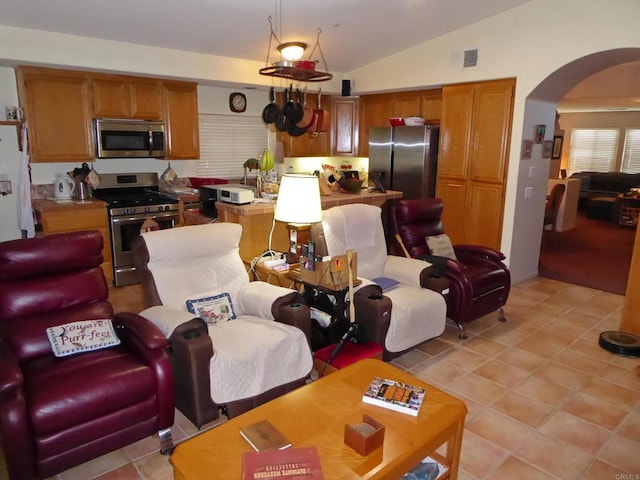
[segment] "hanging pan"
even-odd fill
[[[315,124],[313,130],[316,133],[326,132],[327,131],[330,119],[329,116],[329,112],[323,109],[321,105],[321,89],[319,89],[318,94],[318,105],[315,110],[316,114],[316,119]]]
[[[295,94],[291,85],[289,89],[289,100],[285,107],[285,114],[290,124],[296,125],[302,118],[303,114],[303,108],[297,99],[296,92]]]
[[[296,125],[302,128],[308,129],[312,128],[313,124],[314,124],[316,119],[316,115],[314,109],[308,106],[306,102],[306,86],[302,95],[303,107],[303,114],[302,118]]]
[[[275,122],[281,109],[275,102],[275,98],[274,87],[271,87],[269,93],[270,103],[264,107],[262,114],[263,121],[268,124],[270,124]]]
[[[289,124],[284,108],[278,110],[278,114],[275,121],[275,125],[278,130],[282,132],[287,131]],[[286,88],[284,91],[284,97],[285,107],[288,102],[288,91]]]
[[[300,136],[307,132],[306,128],[299,127],[297,124],[293,123],[289,123],[287,130],[287,131],[291,136],[296,137]]]

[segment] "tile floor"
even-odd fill
[[[621,296],[546,279],[536,278],[514,286],[505,310],[508,321],[500,324],[492,314],[469,325],[469,339],[462,341],[457,338],[457,331],[449,326],[441,337],[427,342],[395,360],[394,364],[464,400],[469,409],[463,442],[459,480],[502,479],[561,480],[640,479],[640,377],[634,370],[640,363],[640,359],[614,355],[600,348],[597,343],[599,332],[618,329],[623,301]],[[157,453],[157,440],[149,438],[57,475],[55,480],[160,480],[173,478],[168,458]],[[174,440],[180,441],[197,433],[195,427],[178,412],[173,430]],[[118,298],[113,297],[116,307],[136,304],[136,297]],[[0,480],[7,478],[3,459],[0,463]]]

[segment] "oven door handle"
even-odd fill
[[[171,212],[163,213],[157,212],[159,213],[147,214],[140,214],[140,216],[119,217],[112,217],[111,222],[115,225],[123,225],[135,223],[138,223],[147,219],[156,220],[160,220],[173,219],[175,223],[175,221],[179,219],[179,214],[176,212]]]

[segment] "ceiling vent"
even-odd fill
[[[474,69],[478,68],[478,49],[470,49],[462,52],[454,52],[450,54],[450,70],[455,71],[466,69]]]

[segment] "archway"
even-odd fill
[[[554,125],[557,102],[577,84],[592,75],[608,68],[628,62],[640,60],[640,48],[624,48],[602,51],[581,57],[552,72],[531,91],[526,100],[522,125],[523,139],[532,137],[528,132],[537,124]],[[512,246],[510,257],[511,261],[517,263],[516,268],[520,271],[537,272],[542,235],[542,220],[544,213],[544,204],[550,159],[544,159],[539,155],[528,163],[521,160],[518,171],[516,204],[515,209]],[[524,190],[531,187],[535,189],[534,204],[524,205],[529,201]],[[529,215],[518,215],[525,210]],[[536,174],[532,175],[531,167],[535,169]]]

